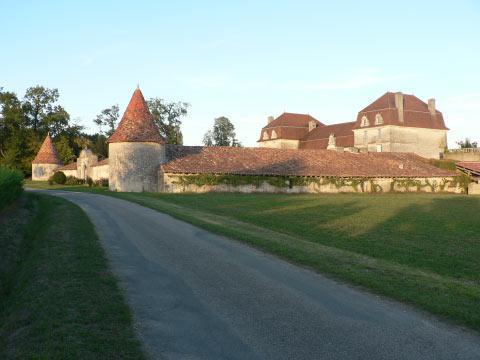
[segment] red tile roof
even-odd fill
[[[267,132],[269,139],[272,139],[272,132],[274,129],[278,139],[284,139],[299,140],[305,136],[308,132],[309,126],[309,122],[312,121],[316,122],[317,126],[322,126],[322,123],[310,115],[306,114],[284,113],[278,117],[264,127],[262,129],[259,141],[266,141],[263,137],[264,133]]]
[[[445,125],[442,113],[436,109],[435,116],[432,116],[428,108],[428,104],[419,99],[413,95],[403,94],[404,104],[404,123],[400,122],[397,109],[395,103],[395,93],[391,92],[387,92],[358,113],[355,128],[360,128],[361,120],[365,115],[369,121],[369,127],[375,127],[375,115],[381,114],[383,121],[383,125],[395,125],[409,127],[427,128],[449,130]]]
[[[354,134],[352,130],[356,122],[347,122],[345,123],[341,123],[330,125],[320,126],[309,132],[305,138],[300,141],[300,149],[327,149],[330,134],[335,135],[336,142],[336,146],[341,147],[354,147]]]
[[[65,165],[57,169],[58,170],[76,170],[77,168],[77,164],[76,162],[72,162],[72,163]]]
[[[63,162],[61,160],[49,134],[48,134],[40,148],[35,158],[32,162],[34,164],[54,164],[63,165]]]
[[[92,166],[92,167],[101,166],[107,165],[109,164],[108,159],[109,158],[105,159],[104,159],[93,165]]]
[[[299,150],[264,148],[210,147],[180,147],[175,151],[169,151],[170,160],[161,166],[162,170],[167,173],[206,174],[274,175],[287,176],[322,176],[387,177],[442,177],[455,176],[454,172],[437,168],[427,163],[421,158],[413,154],[399,153],[355,153],[339,152],[328,150]]]
[[[458,169],[463,170],[464,170],[475,175],[480,176],[480,162],[457,162],[456,165]]]
[[[146,102],[141,91],[137,88],[133,94],[125,112],[115,132],[108,140],[109,143],[120,142],[147,142],[164,143],[165,141],[161,136],[149,110]]]

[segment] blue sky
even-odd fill
[[[199,144],[216,116],[227,116],[236,125],[238,138],[246,145],[253,147],[269,115],[280,115],[283,111],[309,113],[326,124],[354,120],[358,111],[387,91],[401,91],[414,94],[424,100],[435,97],[450,129],[449,144],[454,147],[455,141],[466,136],[480,140],[480,0],[434,1],[243,1],[83,1],[11,1],[0,4],[0,22],[3,32],[0,62],[0,86],[23,95],[26,88],[38,84],[59,89],[62,103],[74,118],[92,132],[97,130],[92,120],[103,109],[117,103],[123,112],[138,82],[146,98],[157,96],[168,100],[185,101],[191,104],[190,112],[183,122],[184,142],[189,145]]]

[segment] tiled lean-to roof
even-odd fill
[[[77,170],[77,163],[75,162],[71,162],[73,163],[70,163],[59,168],[56,170]]]
[[[122,142],[147,142],[164,143],[165,141],[161,136],[150,112],[147,104],[140,89],[138,87],[134,92],[121,121],[114,133],[108,140],[109,143]]]
[[[63,162],[61,161],[57,151],[49,134],[48,134],[45,139],[40,148],[35,158],[32,162],[34,164],[54,164],[63,165]]]
[[[306,114],[287,113],[283,113],[264,127],[262,129],[259,142],[268,140],[272,140],[276,138],[281,139],[300,140],[308,133],[309,127],[309,123],[313,120],[316,124],[316,126],[323,126],[322,123],[310,115]],[[268,139],[264,139],[264,133],[268,134]],[[276,137],[271,136],[275,130]]]
[[[160,167],[166,173],[203,174],[209,173],[216,174],[268,175],[293,176],[324,176],[367,177],[446,177],[455,175],[454,172],[437,168],[427,163],[420,157],[413,154],[399,153],[359,153],[339,152],[328,150],[298,150],[266,148],[210,147],[171,147],[167,153],[171,159]]]

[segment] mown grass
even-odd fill
[[[0,269],[0,359],[79,359],[120,358],[140,359],[145,357],[133,329],[131,314],[114,277],[109,270],[92,224],[80,208],[61,198],[28,193],[24,195],[22,202],[0,213],[0,263],[4,264]]]
[[[158,210],[207,229],[245,242],[282,257],[290,261],[363,287],[380,294],[405,302],[480,331],[480,216],[480,197],[453,195],[411,194],[338,194],[334,195],[230,194],[225,193],[191,194],[114,193],[102,190],[91,190],[84,188],[76,190],[98,192],[128,200]]]

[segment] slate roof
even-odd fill
[[[445,125],[442,113],[436,109],[435,116],[432,116],[428,108],[428,104],[413,95],[403,94],[404,104],[404,123],[399,121],[398,111],[395,105],[395,93],[391,92],[387,92],[358,113],[355,128],[360,128],[361,120],[364,115],[369,119],[369,127],[375,127],[375,115],[380,113],[384,121],[383,125],[393,125],[409,127],[449,130]]]
[[[32,162],[34,164],[54,164],[63,165],[63,162],[61,161],[57,151],[49,134],[48,133],[38,152],[35,158]]]
[[[147,104],[140,89],[138,87],[134,92],[121,121],[114,133],[108,140],[109,143],[122,142],[146,142],[165,143],[165,140],[161,136],[150,112]]]
[[[269,138],[268,140],[272,139],[272,131],[274,130],[279,139],[301,140],[308,132],[310,121],[315,121],[318,126],[323,126],[323,123],[322,123],[310,115],[306,114],[284,113],[278,117],[264,127],[262,129],[258,142],[267,141],[263,139],[263,134],[266,132]]]
[[[328,150],[307,150],[260,148],[217,147],[189,147],[181,146],[176,149],[172,147],[168,152],[170,160],[160,166],[165,173],[208,174],[272,175],[289,176],[318,176],[371,177],[442,177],[455,176],[454,172],[437,168],[427,163],[418,155],[403,153],[357,153],[339,152]]]

